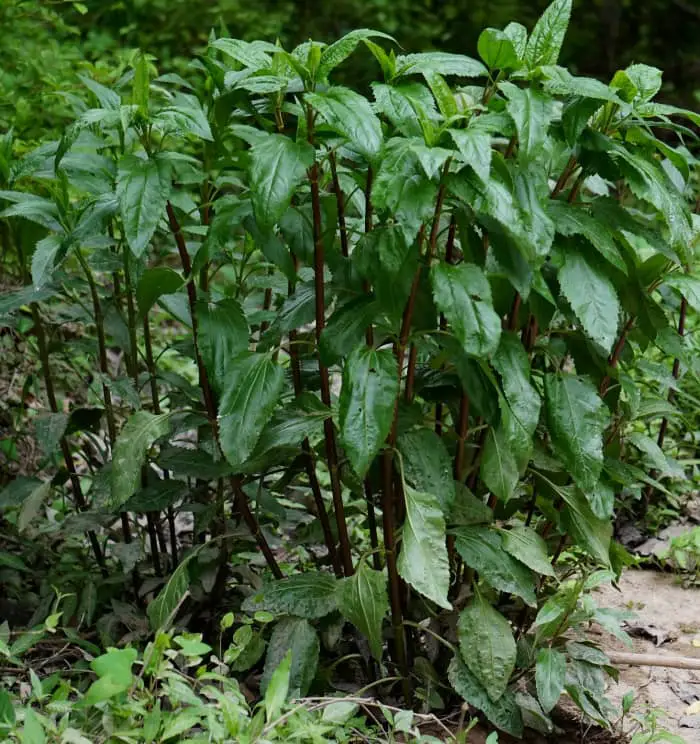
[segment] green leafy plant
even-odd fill
[[[15,334],[28,314],[42,383],[34,385],[50,412],[36,418],[54,478],[12,484],[2,495],[3,518],[25,539],[69,539],[80,568],[58,576],[57,588],[75,598],[64,614],[78,620],[100,614],[103,639],[168,637],[169,628],[207,623],[208,633],[234,633],[221,662],[232,672],[257,668],[263,705],[250,724],[259,734],[291,699],[312,694],[350,664],[366,685],[388,691],[399,682],[405,705],[440,709],[459,696],[501,730],[520,737],[525,725],[552,732],[551,711],[565,691],[587,716],[608,727],[615,713],[603,697],[610,661],[582,635],[591,621],[620,636],[619,615],[595,605],[589,591],[619,575],[630,557],[611,540],[617,496],[635,488],[641,504],[665,489],[657,451],[638,435],[640,418],[678,415],[673,398],[643,407],[632,371],[657,346],[682,360],[688,352],[683,323],[695,300],[698,221],[691,211],[693,155],[671,136],[688,137],[698,114],[655,102],[661,71],[639,64],[618,72],[609,84],[575,75],[557,64],[571,13],[571,0],[555,0],[530,32],[518,24],[482,32],[478,58],[446,53],[397,54],[385,33],[356,29],[330,45],[309,41],[288,52],[278,44],[213,37],[191,80],[158,71],[146,54],[111,88],[89,80],[90,104],[56,141],[14,161],[8,151],[2,216],[19,287],[3,297],[0,312]],[[99,664],[86,700],[130,688],[135,650],[121,648]],[[376,60],[383,74],[368,97],[332,82],[337,67],[362,50]],[[207,642],[181,633],[177,644],[198,660]],[[58,340],[59,329],[69,322],[94,331]],[[77,402],[70,391],[88,369],[89,393]],[[4,566],[33,570],[9,550]],[[59,362],[68,380],[59,398],[55,380]],[[132,618],[119,603],[126,598],[137,608]],[[191,514],[187,538],[177,523]]]

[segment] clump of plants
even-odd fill
[[[13,536],[2,557],[14,600],[28,604],[29,626],[45,621],[56,590],[66,595],[62,619],[74,629],[93,627],[119,658],[136,661],[135,646],[175,625],[205,633],[205,640],[179,635],[206,655],[224,634],[227,689],[245,678],[266,700],[281,667],[288,682],[275,704],[350,684],[425,710],[445,710],[464,700],[502,731],[520,737],[525,725],[552,732],[551,713],[563,693],[603,727],[616,717],[604,695],[610,660],[582,635],[591,622],[620,635],[617,615],[596,605],[589,590],[618,576],[630,558],[612,539],[617,497],[624,491],[652,503],[664,485],[638,430],[639,419],[676,415],[666,393],[642,397],[631,370],[653,349],[687,369],[686,315],[700,304],[694,265],[699,223],[691,213],[692,130],[700,115],[655,102],[662,72],[641,64],[619,71],[607,85],[556,65],[571,12],[571,0],[555,0],[531,31],[516,23],[480,34],[477,59],[453,53],[399,54],[386,34],[361,28],[328,46],[310,41],[289,52],[275,44],[214,37],[189,80],[158,72],[145,54],[113,89],[87,79],[90,100],[61,137],[15,162],[7,137],[2,171],[6,264],[22,285],[2,298],[0,312],[13,335],[32,345],[39,365],[21,400],[19,420],[34,430],[42,450],[41,477],[15,480],[0,495],[3,518]],[[333,84],[334,72],[351,54],[372,54],[382,75],[367,95]],[[187,708],[178,735],[197,729],[203,719]],[[105,695],[90,700],[99,708],[116,694],[96,669]],[[144,722],[156,715],[156,695],[142,700]],[[48,410],[27,406],[30,391]]]

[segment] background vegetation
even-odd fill
[[[163,68],[183,70],[205,45],[211,28],[217,27],[221,34],[243,39],[279,40],[289,48],[308,39],[330,42],[353,28],[371,27],[393,35],[408,53],[436,48],[459,53],[474,48],[480,31],[487,26],[502,27],[514,19],[530,28],[547,4],[547,0],[338,0],[330,4],[306,0],[262,0],[253,4],[240,0],[212,0],[200,4],[194,14],[190,0],[87,0],[83,2],[38,2],[34,0],[5,0],[0,6],[0,27],[9,31],[0,40],[0,128],[12,123],[22,138],[35,138],[68,116],[65,94],[67,83],[77,85],[76,74],[80,69],[95,71],[103,78],[118,75],[131,50],[140,48],[155,56]],[[575,0],[575,19],[560,61],[577,73],[609,80],[617,69],[639,61],[664,69],[664,84],[660,99],[686,106],[693,104],[700,77],[700,7],[691,0]],[[377,71],[373,60],[351,60],[340,76],[341,81],[357,84],[367,83]]]

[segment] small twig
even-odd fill
[[[668,668],[694,670],[700,670],[700,658],[673,656],[673,657],[656,654],[644,654],[621,652],[605,652],[613,665],[643,666],[664,667]]]

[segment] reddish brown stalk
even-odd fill
[[[405,385],[405,399],[409,404],[413,399],[414,395],[415,377],[418,351],[415,344],[411,344],[409,354],[407,369],[407,375]]]
[[[191,263],[183,235],[172,205],[168,200],[166,207],[170,228],[175,240],[185,276],[192,327],[192,337],[199,380],[207,414],[217,446],[221,450],[217,418],[217,411],[208,377],[198,344],[197,295],[191,268]],[[276,578],[283,578],[283,575],[255,517],[250,510],[239,476],[232,476],[230,480],[234,495],[234,505],[242,516],[265,558],[270,569]]]
[[[550,198],[556,198],[563,190],[576,167],[577,163],[576,157],[572,155],[567,163],[550,195]]]
[[[432,223],[428,243],[428,249],[426,259],[426,263],[429,269],[430,262],[436,251],[440,223],[446,190],[444,181],[449,172],[451,159],[447,159],[443,168],[440,185],[438,190]],[[413,398],[416,365],[417,361],[417,347],[412,343],[409,355],[405,393],[406,402],[411,402]],[[420,277],[420,266],[412,287],[412,295],[415,295],[414,289],[417,293],[418,284]],[[407,341],[413,310],[411,306],[409,322],[402,345],[404,349]],[[402,371],[403,353],[398,371]]]
[[[448,264],[452,264],[454,260],[454,247],[456,232],[456,221],[454,215],[452,215],[449,226],[446,244],[445,259]],[[436,405],[435,416],[435,430],[438,435],[442,435],[443,404],[439,401]],[[441,334],[447,330],[447,320],[443,313],[440,313],[439,327]],[[467,395],[463,393],[463,399]]]
[[[157,371],[153,355],[152,342],[148,314],[143,318],[143,324],[145,355],[150,384],[152,405],[154,414],[159,415],[161,411],[159,395],[157,383]],[[172,506],[167,506],[167,516],[169,531],[172,569],[176,567],[178,562],[177,552],[177,535],[176,531],[174,511]],[[168,480],[170,475],[168,470],[163,470],[163,476],[164,480]],[[161,545],[162,552],[165,552],[163,546]]]
[[[116,422],[110,389],[106,381],[109,376],[106,341],[104,331],[104,317],[97,287],[92,273],[79,248],[75,253],[86,276],[92,300],[98,343],[98,360],[100,371],[103,377],[102,386],[110,447],[113,452],[117,436]],[[121,512],[120,517],[124,542],[131,543],[131,530],[127,512]]]
[[[613,350],[608,359],[608,368],[615,369],[618,364],[626,342],[627,337],[633,326],[635,321],[635,316],[630,316],[622,330]],[[602,379],[599,386],[599,392],[601,397],[605,397],[609,388],[611,381],[610,375],[606,374]]]
[[[412,691],[407,656],[405,629],[403,625],[403,612],[401,598],[401,587],[402,583],[397,570],[397,560],[395,536],[393,492],[394,479],[393,450],[387,447],[382,454],[382,511],[385,557],[389,581],[389,592],[392,626],[393,630],[394,656],[399,667],[402,679],[404,701],[407,706],[411,706],[412,698]]]
[[[306,470],[318,517],[324,535],[324,539],[334,571],[338,577],[342,577],[343,571],[337,551],[319,481],[316,472],[314,455],[309,440],[305,438],[302,444]],[[289,355],[295,396],[299,396],[303,389],[296,331],[292,329],[289,333],[290,344]],[[290,284],[290,293],[294,287]]]
[[[681,297],[681,301],[678,328],[679,336],[683,337],[685,334],[685,329],[687,313],[687,301],[685,297]],[[668,428],[668,417],[664,416],[661,422],[658,435],[657,442],[658,447],[663,450],[664,443]],[[648,506],[656,490],[652,484],[648,484],[645,489],[644,496],[645,508]],[[678,380],[680,375],[680,358],[675,358],[673,363],[672,374],[674,380]],[[671,387],[668,393],[668,399],[669,403],[673,403],[675,396],[675,389]],[[658,476],[658,471],[653,471],[650,476],[655,480]]]
[[[373,563],[375,570],[380,570],[382,565],[381,557],[379,551],[379,544],[373,491],[369,475],[366,475],[363,485],[368,518],[368,524],[372,549]],[[367,169],[366,183],[364,192],[365,204],[364,227],[365,234],[371,232],[373,225],[373,214],[371,198],[373,179],[373,172],[370,164]],[[370,322],[365,332],[366,345],[370,348],[374,346],[374,337],[373,326]],[[369,281],[365,280],[363,286],[364,294],[369,294],[371,290]]]
[[[270,310],[272,302],[272,295],[273,297],[272,287],[266,287],[264,295],[262,309],[264,313]],[[261,323],[259,331],[259,336],[261,339],[263,335],[269,327],[269,321],[263,320]],[[272,268],[268,271],[268,276],[272,276],[274,273],[274,269]]]
[[[383,531],[388,577],[392,624],[394,632],[394,648],[395,658],[401,672],[404,696],[407,706],[412,699],[412,694],[407,656],[406,637],[403,625],[403,611],[401,597],[403,583],[397,571],[394,516],[399,510],[395,490],[394,466],[393,459],[397,437],[398,415],[398,396],[395,402],[392,426],[382,457],[382,499]],[[394,353],[396,357],[399,381],[401,381],[406,347],[415,306],[421,271],[420,264],[415,273],[408,299],[404,311],[398,340],[394,345]],[[419,253],[425,238],[425,231],[422,225],[418,235]]]
[[[139,373],[136,310],[130,272],[130,251],[125,246],[123,259],[124,263],[123,267],[125,283],[125,290],[127,309],[127,322],[129,334],[131,375],[135,389],[139,391]],[[154,570],[157,576],[162,576],[155,522],[154,512],[148,512],[146,516],[148,533]],[[148,483],[148,469],[145,464],[141,469],[141,487],[146,487]]]
[[[474,456],[471,463],[471,473],[468,480],[467,485],[470,490],[475,490],[478,480],[479,466],[488,430],[486,426],[481,431],[478,439]],[[483,423],[481,419],[476,423],[480,426]]]
[[[53,379],[50,368],[48,347],[43,324],[37,303],[32,303],[30,307],[32,314],[35,336],[36,334],[40,362],[50,410],[54,414],[59,412],[53,384]],[[66,436],[62,436],[59,443],[62,454],[72,487],[74,500],[78,511],[84,511],[88,508],[82,489],[80,479],[76,469]],[[108,576],[105,560],[96,533],[90,529],[87,533],[96,561],[104,578]]]
[[[349,249],[348,236],[345,215],[345,211],[344,196],[340,184],[338,175],[336,158],[334,152],[330,152],[329,155],[333,188],[335,194],[337,209],[337,216],[339,228],[341,248],[342,255],[347,258],[349,255]]]
[[[318,349],[322,332],[325,326],[325,286],[324,279],[325,257],[322,232],[322,221],[319,182],[319,170],[318,165],[315,161],[308,172],[311,194],[313,223],[315,302],[315,330]],[[354,572],[350,542],[348,533],[339,472],[337,449],[334,426],[331,417],[324,420],[324,432],[326,455],[329,470],[335,515],[338,531],[341,561],[346,576],[351,576]],[[318,361],[322,403],[331,408],[330,380],[328,368],[321,362],[320,352]],[[307,118],[309,143],[313,145],[313,112],[309,107]]]
[[[466,394],[461,396],[460,405],[460,409],[457,430],[457,445],[454,463],[454,480],[462,482],[464,476],[465,458],[465,448],[468,431],[469,407],[469,399]]]
[[[508,321],[507,326],[508,330],[515,331],[517,328],[518,315],[521,307],[522,299],[520,294],[516,292],[510,312]]]

